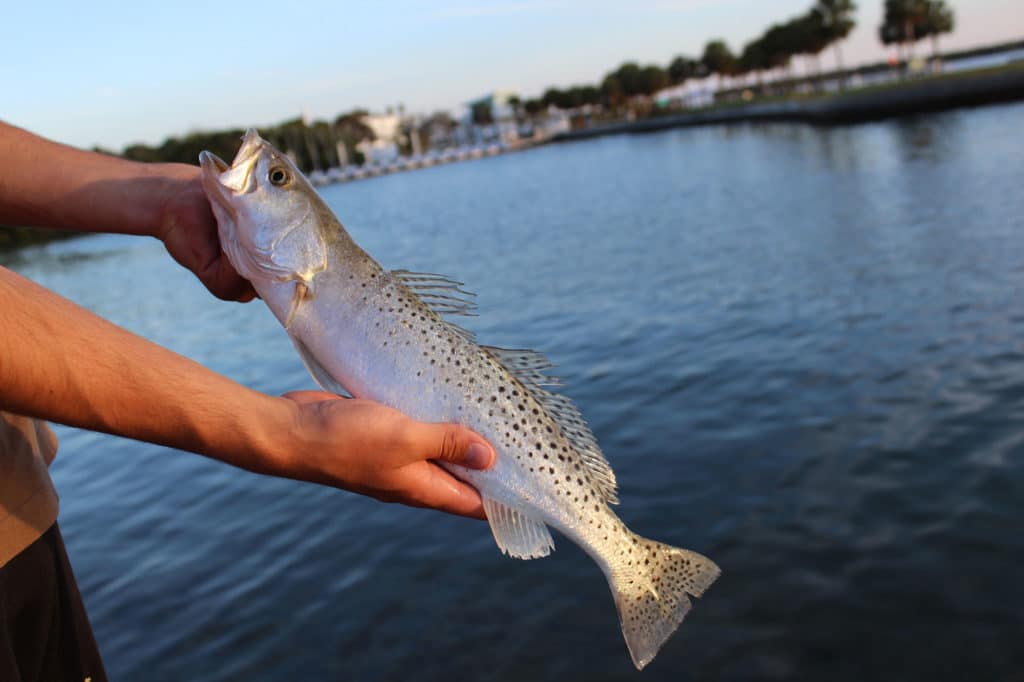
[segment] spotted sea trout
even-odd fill
[[[580,546],[602,569],[611,587],[626,644],[637,669],[650,662],[690,609],[690,597],[700,597],[719,575],[719,568],[703,555],[643,538],[631,532],[610,508],[617,500],[615,475],[576,406],[565,396],[548,389],[558,382],[548,375],[551,365],[541,353],[480,345],[470,333],[451,322],[447,316],[469,312],[474,305],[460,283],[439,275],[385,269],[355,243],[294,163],[250,129],[230,166],[209,152],[201,153],[202,181],[218,222],[221,243],[231,263],[253,286],[284,327],[313,377],[326,390],[380,402],[421,421],[459,422],[481,434],[496,448],[496,464],[484,472],[442,463],[450,472],[479,490],[496,544],[507,555],[525,560],[547,556],[553,548],[551,527]]]

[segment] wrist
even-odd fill
[[[300,438],[301,430],[300,426],[301,414],[297,404],[285,398],[259,394],[259,408],[248,413],[250,423],[241,430],[246,441],[241,446],[242,455],[251,458],[251,462],[240,466],[260,473],[296,479],[304,479],[304,460]]]
[[[192,208],[196,202],[197,197],[205,201],[199,181],[199,167],[172,163],[160,164],[144,164],[148,177],[146,181],[151,198],[148,203],[151,208],[151,214],[146,222],[146,234],[166,242],[168,234],[188,222],[190,217],[184,213]]]

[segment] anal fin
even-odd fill
[[[521,511],[510,507],[485,497],[483,501],[484,508],[494,537],[499,548],[504,553],[514,558],[527,559],[540,558],[549,555],[554,546],[550,532],[544,523],[530,518]]]

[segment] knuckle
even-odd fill
[[[446,461],[453,461],[457,459],[460,453],[459,440],[458,435],[455,428],[450,427],[445,427],[442,433],[439,457]]]

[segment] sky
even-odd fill
[[[78,2],[43,0],[13,3],[4,9],[5,36],[0,45],[0,119],[57,140],[82,147],[98,145],[117,150],[136,141],[151,144],[195,130],[268,125],[306,113],[315,118],[330,118],[357,107],[378,110],[401,104],[411,113],[458,109],[465,102],[496,89],[517,91],[525,98],[539,96],[546,87],[595,83],[625,60],[666,65],[676,54],[700,55],[707,40],[722,37],[736,52],[770,25],[807,11],[813,0],[637,0],[613,3],[603,0],[430,0],[262,2]],[[1020,0],[947,0],[956,13],[957,31],[941,40],[945,50],[1024,39],[1024,17]],[[847,64],[879,61],[887,55],[876,38],[883,0],[858,0],[857,27],[842,47]],[[832,49],[821,59],[825,69],[835,65]]]

